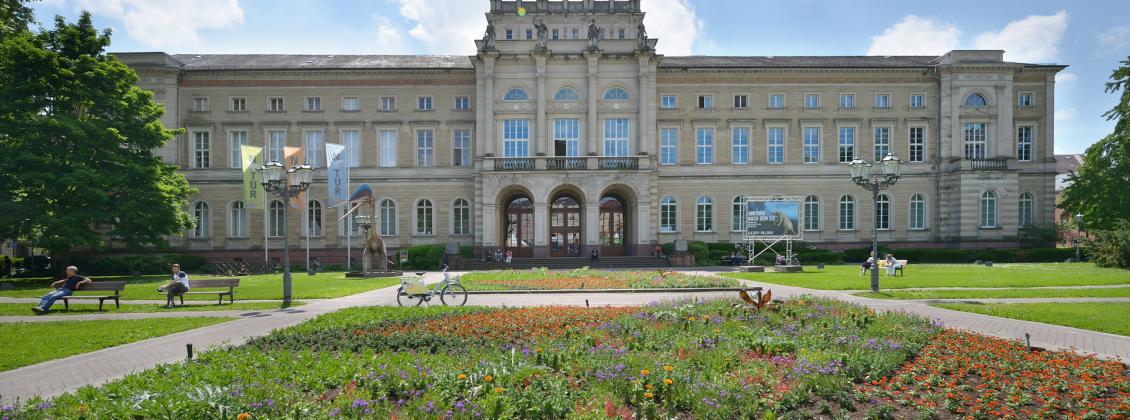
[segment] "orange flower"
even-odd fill
[[[484,381],[489,383],[490,382],[493,380],[493,376],[489,375],[486,375],[484,378],[483,377]]]
[[[645,387],[645,389],[649,390],[653,389],[653,385],[649,384],[646,384]]]
[[[650,372],[648,369],[644,369],[640,371],[640,373],[642,376],[646,376],[650,374]]]
[[[462,380],[464,380],[468,377],[464,374],[459,374],[457,377],[457,379]]]
[[[504,392],[504,389],[499,387],[496,387],[494,390],[496,394],[500,394]]]
[[[236,416],[237,420],[247,420],[252,416],[248,413],[244,412]]]
[[[674,382],[670,379],[666,379],[666,377],[663,381],[664,384],[666,385],[670,385]]]
[[[654,397],[654,395],[650,392],[646,392],[645,394],[644,392],[644,397],[649,399]]]
[[[671,371],[673,370],[673,366],[669,365],[666,365],[662,368],[666,371]]]

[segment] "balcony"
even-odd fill
[[[587,166],[586,158],[576,157],[548,157],[546,160],[546,170],[584,170]]]
[[[985,158],[981,159],[965,159],[968,163],[968,169],[975,171],[1002,171],[1008,169],[1008,158]]]
[[[540,157],[484,157],[484,166],[485,170],[502,171],[533,171],[537,170],[560,171],[615,170],[630,170],[647,169],[650,163],[648,156],[598,156],[576,157]]]
[[[493,162],[493,169],[497,171],[522,171],[535,169],[535,158],[497,158],[491,159]]]

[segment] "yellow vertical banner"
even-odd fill
[[[241,162],[243,174],[243,203],[246,208],[258,208],[263,199],[265,193],[262,185],[258,168],[263,165],[263,149],[260,147],[241,145],[240,148]]]
[[[304,149],[300,147],[284,147],[284,165],[289,177],[289,173],[292,168],[305,163]],[[303,192],[296,197],[291,199],[290,203],[290,207],[304,209],[307,203],[306,192]]]

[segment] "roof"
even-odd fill
[[[1081,166],[1083,163],[1083,157],[1079,154],[1056,154],[1054,157],[1056,161],[1056,170],[1058,174],[1066,174],[1074,170],[1077,166]]]
[[[916,68],[931,67],[937,64],[939,56],[664,56],[659,64],[660,68],[818,68]]]
[[[175,54],[175,58],[184,64],[183,70],[281,70],[314,69],[324,70],[331,69],[473,69],[470,60],[467,56],[451,55],[303,55],[281,54]]]

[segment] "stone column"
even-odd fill
[[[502,245],[497,240],[498,229],[497,222],[498,222],[497,205],[493,204],[482,204],[482,223],[477,232],[482,239],[482,246],[487,247],[497,247]]]
[[[483,128],[483,138],[478,140],[484,143],[485,147],[485,153],[494,156],[499,155],[496,151],[497,145],[497,140],[494,134],[495,130],[494,101],[495,103],[494,80],[495,76],[494,69],[495,60],[498,54],[499,53],[484,53],[482,59],[484,66],[482,74],[484,81],[485,90],[480,97],[480,106],[483,110],[479,123]]]
[[[548,51],[536,51],[531,53],[536,62],[536,84],[537,94],[536,113],[536,140],[533,145],[531,152],[533,156],[537,156],[539,152],[549,155],[552,148],[548,143],[548,126],[546,122],[546,71],[545,67],[548,56]]]
[[[599,245],[599,202],[586,202],[583,222],[584,230],[584,241],[586,245],[585,250],[587,256],[591,249]]]
[[[534,230],[535,228],[533,255],[535,257],[544,257],[548,256],[548,203],[543,201],[534,203]]]
[[[1055,87],[1056,82],[1054,73],[1046,75],[1046,90],[1044,103],[1040,105],[1045,109],[1044,130],[1041,132],[1037,129],[1037,138],[1033,140],[1038,147],[1043,147],[1043,157],[1046,159],[1054,159],[1054,109]],[[1045,140],[1042,142],[1038,141],[1041,136]],[[1033,157],[1039,156],[1033,150]],[[1043,200],[1047,202],[1053,200]]]
[[[585,141],[587,154],[592,155],[600,155],[599,149],[598,130],[599,123],[597,113],[598,83],[597,74],[600,51],[587,51],[584,53],[587,63],[588,105],[586,126],[587,128],[587,135]]]
[[[630,154],[638,154],[647,151],[644,144],[648,125],[647,113],[649,108],[649,103],[650,93],[648,88],[649,68],[649,59],[645,53],[641,53],[639,57],[639,73],[637,87],[637,123],[634,131],[635,133],[634,137],[635,143]]]

